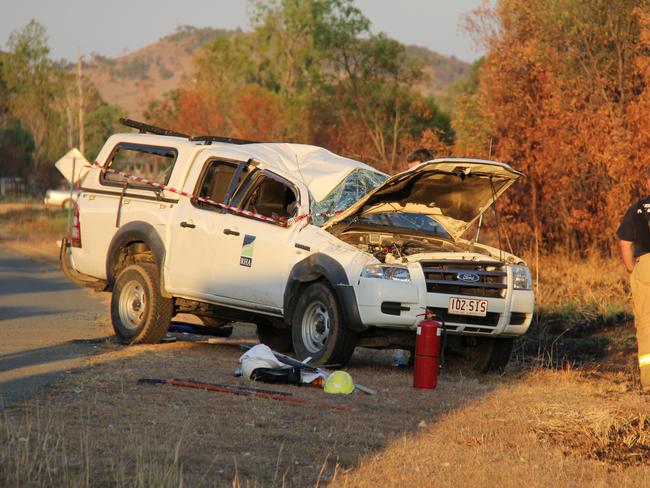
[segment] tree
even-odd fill
[[[512,223],[515,239],[524,244],[531,235],[535,248],[562,247],[570,251],[583,251],[593,246],[607,251],[621,212],[630,200],[631,180],[637,179],[638,158],[630,142],[631,134],[639,134],[639,128],[631,125],[630,111],[643,89],[636,59],[645,59],[647,50],[639,43],[641,12],[647,12],[650,3],[646,0],[539,0],[532,2],[521,0],[501,0],[494,9],[483,7],[470,19],[470,25],[488,51],[484,63],[480,68],[478,90],[461,101],[459,118],[456,122],[460,139],[458,149],[480,158],[491,152],[493,158],[512,162],[527,175],[522,190],[508,194],[505,219]]]
[[[23,178],[27,177],[31,168],[34,149],[34,141],[29,131],[23,127],[18,119],[12,118],[4,126],[0,127],[0,177]]]
[[[11,33],[8,40],[9,54],[3,64],[3,77],[6,84],[9,97],[9,108],[12,114],[20,119],[30,130],[34,138],[35,147],[34,154],[34,164],[37,165],[46,155],[48,148],[48,132],[54,127],[57,116],[54,106],[63,86],[62,76],[54,69],[52,62],[48,59],[49,49],[47,45],[47,38],[44,27],[32,19],[22,31],[15,31]]]
[[[183,96],[192,94],[221,115],[224,135],[262,139],[281,139],[320,144],[366,161],[390,172],[397,170],[405,156],[405,145],[419,140],[424,130],[438,131],[441,141],[451,143],[453,136],[449,117],[441,112],[433,99],[422,97],[413,91],[412,85],[422,78],[422,65],[407,56],[403,45],[381,34],[375,35],[370,32],[370,22],[350,0],[276,0],[254,3],[251,19],[254,31],[217,39],[207,46],[196,58],[196,86],[179,91],[172,99],[158,103],[158,108],[169,108],[180,117],[184,112],[179,104]],[[165,110],[156,110],[156,115],[164,119]],[[198,120],[189,125],[196,127]]]
[[[122,109],[114,105],[102,104],[87,114],[85,121],[86,153],[90,161],[94,160],[103,146],[107,138],[120,130],[121,126],[119,122],[120,118],[126,116]]]

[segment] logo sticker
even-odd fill
[[[457,279],[464,282],[473,283],[480,281],[480,277],[477,273],[471,272],[463,272],[457,274]]]
[[[246,234],[243,240],[242,249],[240,259],[240,266],[251,267],[252,265],[252,261],[254,249],[254,244],[256,236]]]

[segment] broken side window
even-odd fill
[[[294,216],[297,210],[298,203],[297,194],[291,186],[279,177],[274,177],[267,173],[259,175],[242,200],[241,208],[274,219],[287,219]]]
[[[105,166],[113,170],[138,176],[164,185],[168,182],[177,154],[176,150],[172,148],[125,143],[117,145]],[[102,177],[102,182],[114,183],[122,185],[128,180],[125,176],[106,171]],[[144,183],[129,182],[129,186],[156,189]]]
[[[206,163],[202,174],[199,179],[195,192],[198,196],[220,203],[225,203],[227,191],[237,171],[238,164],[234,162],[230,162],[215,160],[210,160]],[[197,200],[193,200],[193,205],[201,207],[210,207],[210,205],[201,202]],[[241,180],[241,171],[238,176]]]

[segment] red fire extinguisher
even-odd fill
[[[413,384],[414,388],[427,389],[435,389],[437,385],[437,381],[440,363],[440,351],[442,331],[441,324],[432,319],[428,313],[424,319],[417,326]]]

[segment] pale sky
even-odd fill
[[[43,24],[47,30],[52,59],[75,59],[78,47],[85,56],[92,52],[111,57],[144,47],[171,33],[180,25],[248,30],[248,0],[0,0],[0,49],[4,50],[10,33],[23,28],[32,18]],[[473,61],[482,54],[474,50],[471,41],[459,28],[460,16],[478,6],[481,0],[356,0],[356,4],[371,21],[373,33],[383,32],[403,43],[420,45],[445,55],[453,55],[465,61]]]

